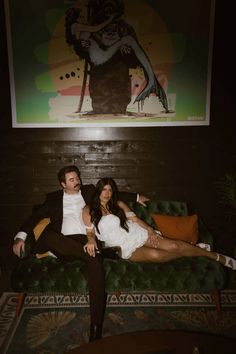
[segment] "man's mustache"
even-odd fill
[[[78,183],[73,187],[76,188],[79,186],[81,186],[81,183]]]

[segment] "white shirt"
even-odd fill
[[[83,222],[82,215],[82,211],[85,205],[85,202],[82,196],[81,191],[77,192],[79,193],[73,194],[68,194],[64,192],[63,199],[63,220],[61,232],[65,235],[80,234],[86,234],[86,230]]]

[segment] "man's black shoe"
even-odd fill
[[[101,254],[104,258],[117,259],[121,258],[121,248],[117,246],[115,247],[107,247],[101,248],[100,253],[101,251]]]
[[[90,342],[101,339],[102,337],[102,324],[96,325],[91,324],[90,327],[90,333],[89,342]]]

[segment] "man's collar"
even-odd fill
[[[66,190],[63,190],[63,196],[77,196],[81,195],[81,190],[79,190],[79,191],[75,193],[71,193],[71,194],[64,191]]]

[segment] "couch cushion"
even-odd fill
[[[109,293],[124,292],[142,292],[146,293],[150,291],[206,293],[217,289],[221,289],[225,286],[226,280],[225,268],[220,263],[205,257],[188,257],[177,259],[173,261],[159,264],[143,263],[137,263],[126,260],[116,260],[104,259],[104,266],[106,277],[106,291]],[[19,292],[70,292],[87,293],[88,289],[87,285],[86,266],[85,262],[79,260],[71,262],[64,262],[52,257],[46,257],[39,260],[34,257],[18,261],[17,267],[12,271],[12,290]]]
[[[198,219],[197,214],[190,216],[177,216],[163,215],[152,213],[151,215],[159,231],[165,236],[172,239],[176,239],[186,241],[195,244],[198,239]]]

